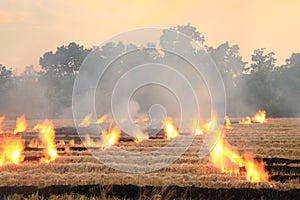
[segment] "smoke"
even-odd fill
[[[1,93],[0,103],[0,107],[1,113],[6,114],[6,119],[14,119],[18,116],[24,113],[26,114],[26,118],[31,119],[39,119],[50,118],[55,115],[53,108],[60,106],[51,101],[48,97],[50,91],[46,85],[38,82],[36,75],[28,76],[23,74],[18,77],[14,77],[14,81],[7,90]]]

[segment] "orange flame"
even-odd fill
[[[232,130],[233,128],[231,125],[231,124],[230,120],[228,116],[225,116],[225,129],[228,130]]]
[[[270,180],[268,174],[269,173],[265,170],[264,163],[261,161],[259,162],[253,159],[252,155],[249,153],[245,153],[244,158],[245,161],[246,175],[247,180],[251,182],[269,182]]]
[[[9,164],[19,164],[24,160],[24,156],[22,154],[25,147],[25,142],[20,137],[10,136],[11,137],[7,137],[1,138],[0,143],[0,166],[6,165]]]
[[[104,115],[100,117],[97,121],[97,124],[101,124],[107,119],[108,115],[106,114],[104,114]]]
[[[241,118],[243,119],[239,121],[239,124],[251,124],[251,118],[248,116],[245,117],[247,118]]]
[[[164,123],[164,130],[166,139],[169,140],[177,137],[178,136],[178,132],[175,127],[174,128],[173,122],[171,118],[167,118]]]
[[[264,123],[266,120],[266,111],[264,110],[260,110],[254,115],[253,119],[252,117],[253,122],[262,123]]]
[[[198,125],[198,121],[197,118],[195,118],[193,119],[192,132],[195,136],[204,134],[199,124]]]
[[[139,143],[143,141],[143,140],[147,140],[149,138],[148,134],[138,133],[134,135],[136,136],[135,137],[134,141],[135,143]]]
[[[63,140],[59,140],[58,144],[57,145],[61,147],[65,146],[65,141]]]
[[[96,143],[98,142],[96,142],[92,139],[91,138],[89,134],[87,134],[86,136],[85,134],[85,139],[83,143],[85,145],[83,146],[90,147],[96,147],[100,145]]]
[[[75,142],[74,139],[71,139],[68,144],[71,146],[75,146]]]
[[[118,127],[114,127],[114,128],[107,130],[109,131],[103,130],[102,133],[102,147],[104,148],[108,148],[117,143],[120,138],[121,134],[121,132],[119,128]]]
[[[215,114],[213,114],[210,120],[209,122],[208,120],[208,122],[204,124],[204,128],[203,128],[205,133],[209,133],[210,131],[214,131],[218,129],[219,128],[217,120],[217,115]]]
[[[37,124],[34,128],[34,130],[39,131],[39,136],[42,142],[42,145],[46,148],[44,149],[45,157],[43,158],[41,158],[40,162],[44,162],[48,163],[55,160],[58,156],[58,155],[55,143],[55,135],[54,126],[52,122],[48,120],[45,120],[43,123],[39,124]]]
[[[44,148],[42,144],[40,144],[38,140],[34,139],[30,140],[29,144],[27,146],[31,148]]]
[[[26,114],[21,115],[23,116],[17,117],[16,123],[16,127],[14,131],[14,134],[21,132],[24,132],[26,130],[27,126],[25,115]]]
[[[142,122],[148,122],[150,119],[148,117],[144,117],[142,120]]]
[[[4,133],[3,132],[3,129],[2,124],[5,119],[5,115],[2,115],[0,118],[0,134]]]
[[[220,139],[214,145],[210,153],[211,160],[223,173],[227,173],[236,175],[240,174],[240,167],[245,167],[246,171],[246,177],[248,181],[255,182],[268,182],[269,180],[268,173],[269,172],[265,171],[264,163],[262,162],[255,161],[249,153],[246,153],[243,159],[239,154],[239,153],[224,140],[224,132],[222,132],[221,135]]]
[[[225,140],[224,142],[223,134],[214,146],[210,154],[211,158],[211,161],[224,173],[235,174],[235,175],[239,174],[239,167],[243,167],[243,161],[241,157],[238,152],[236,152]]]
[[[88,114],[84,117],[83,121],[79,124],[79,126],[84,127],[86,127],[90,125],[91,124],[92,114],[90,114],[92,113]]]

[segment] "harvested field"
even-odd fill
[[[158,171],[138,174],[133,174],[117,171],[101,163],[91,155],[90,151],[81,145],[81,141],[74,128],[56,126],[56,138],[59,157],[52,163],[38,163],[43,149],[26,147],[24,161],[18,165],[5,165],[0,168],[0,198],[12,196],[19,197],[19,196],[34,197],[37,193],[46,197],[63,195],[80,199],[80,195],[116,198],[144,198],[157,195],[162,199],[179,198],[202,199],[225,199],[238,198],[243,199],[256,198],[273,199],[277,198],[288,199],[300,199],[300,136],[299,132],[300,126],[300,119],[290,118],[279,118],[277,119],[267,119],[267,123],[259,124],[244,124],[232,123],[233,129],[225,132],[225,139],[240,152],[252,152],[255,158],[263,161],[271,179],[271,182],[250,183],[243,175],[232,175],[223,173],[210,162],[209,156],[199,159],[199,150],[205,135],[196,136],[192,144],[183,155],[172,164]],[[128,151],[141,152],[150,152],[166,145],[169,141],[156,137],[136,144],[129,136],[125,137],[112,148],[118,147]],[[110,163],[110,165],[126,165],[126,156],[112,153],[108,156],[124,161],[120,163]],[[28,144],[30,140],[38,137],[36,132],[27,132],[21,134]],[[161,155],[162,159],[168,159],[173,156],[174,149],[170,149],[166,155]],[[76,145],[68,146],[69,140],[74,140]],[[133,166],[136,167],[145,167],[153,163],[145,163],[145,166]],[[65,144],[58,144],[63,140]],[[111,151],[110,147],[105,151]],[[29,124],[34,123],[29,120]],[[4,130],[6,127],[4,122]]]

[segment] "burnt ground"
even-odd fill
[[[216,189],[208,188],[186,187],[173,186],[161,187],[148,186],[140,187],[133,185],[109,185],[105,186],[95,185],[86,185],[74,186],[55,185],[42,188],[38,188],[33,186],[0,187],[0,198],[2,199],[6,196],[16,194],[22,194],[25,198],[35,193],[47,198],[51,194],[56,195],[75,194],[84,195],[90,197],[94,196],[126,198],[131,199],[137,199],[141,197],[154,197],[155,195],[159,195],[161,199],[232,199],[291,199],[295,200],[300,199],[300,190],[295,189],[286,191],[280,191],[273,189],[252,189],[248,188]]]

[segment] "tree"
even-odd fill
[[[13,81],[13,76],[12,69],[10,68],[6,68],[4,65],[0,64],[0,90],[2,91],[9,88],[11,84]]]
[[[275,68],[275,63],[276,59],[274,57],[275,53],[274,52],[270,52],[266,54],[265,53],[265,48],[262,48],[254,50],[254,54],[252,54],[251,59],[251,65],[247,68],[245,68],[245,71],[251,73],[256,73],[260,71],[273,71]]]
[[[177,51],[175,52],[180,52],[184,51],[186,55],[188,53],[194,54],[195,50],[191,43],[191,39],[195,40],[201,44],[203,44],[205,40],[203,34],[198,31],[197,30],[197,29],[189,24],[185,25],[179,25],[179,26],[168,29],[163,30],[163,34],[160,38],[160,45],[163,49],[167,49]],[[183,35],[182,34],[180,38],[180,33],[184,34]],[[184,37],[184,35],[188,37],[190,38],[188,38]]]
[[[210,55],[218,67],[222,74],[228,74],[232,77],[235,77],[241,74],[246,64],[247,63],[242,60],[242,57],[237,53],[239,53],[239,49],[238,45],[236,45],[230,46],[228,42],[226,42],[214,49],[213,47],[208,47],[208,51]]]
[[[228,112],[232,115],[237,115],[238,113],[237,107],[236,105],[241,102],[239,102],[240,100],[239,95],[237,92],[237,77],[242,73],[244,68],[246,64],[247,63],[242,60],[242,57],[237,53],[239,53],[239,49],[238,45],[236,45],[230,46],[228,42],[226,42],[215,48],[211,47],[207,47],[207,50],[213,60],[217,66],[222,76],[225,86],[226,91],[227,101]]]
[[[54,77],[75,76],[78,71],[83,61],[89,53],[92,50],[88,49],[87,49],[82,46],[73,42],[68,45],[69,46],[64,46],[58,47],[55,53],[54,54],[51,50],[50,52],[46,52],[40,59],[40,64],[46,75],[54,76]]]

